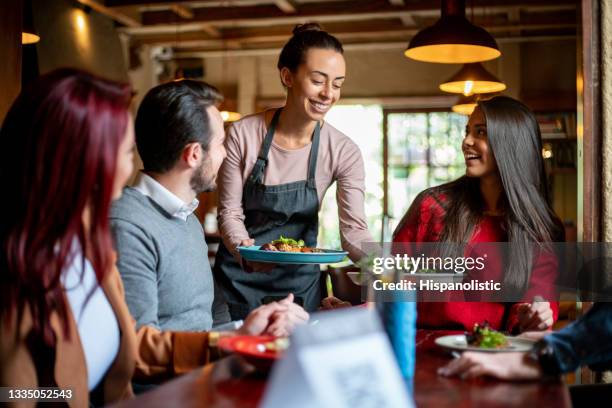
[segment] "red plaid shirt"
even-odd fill
[[[497,330],[507,330],[511,332],[518,330],[518,303],[464,302],[418,302],[418,327],[471,330],[474,324],[488,321],[491,327]],[[443,228],[445,211],[442,205],[446,199],[443,195],[434,193],[430,190],[426,190],[417,197],[395,231],[393,243],[412,242],[437,242]],[[524,301],[530,303],[535,296],[541,296],[545,299],[556,299],[553,287],[558,275],[557,260],[554,256],[541,255],[536,258],[530,279],[530,285],[524,297]],[[484,216],[476,227],[468,244],[491,242],[506,242],[507,238],[500,221],[500,217]],[[487,278],[501,281],[502,265],[487,267]],[[550,302],[554,321],[557,321],[559,308],[557,302]],[[506,308],[509,308],[506,319],[504,319]]]

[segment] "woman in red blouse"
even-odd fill
[[[545,171],[541,154],[542,146],[539,128],[534,116],[525,105],[509,97],[499,96],[479,103],[469,120],[462,146],[466,167],[466,175],[450,183],[423,191],[415,200],[395,231],[393,239],[394,243],[421,242],[465,243],[469,245],[488,242],[508,242],[512,252],[505,263],[487,263],[486,278],[502,282],[502,288],[523,294],[520,303],[463,302],[421,302],[418,306],[418,326],[452,329],[471,329],[475,323],[488,321],[492,328],[514,332],[550,329],[558,315],[558,303],[545,301],[555,299],[554,286],[557,275],[557,260],[552,254],[534,255],[533,243],[563,241],[563,228],[549,204]]]

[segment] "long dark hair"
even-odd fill
[[[550,205],[547,187],[547,178],[541,153],[542,145],[539,127],[534,115],[523,103],[506,96],[498,96],[488,100],[480,101],[478,105],[485,117],[488,141],[496,162],[503,189],[501,203],[504,214],[503,223],[509,243],[503,285],[511,293],[521,293],[528,287],[534,256],[534,248],[536,244],[563,240],[563,233],[559,221]],[[455,181],[439,187],[435,190],[448,196],[445,202],[446,214],[439,242],[468,243],[483,213],[484,203],[479,186],[479,179],[464,176]]]
[[[0,182],[2,186],[5,215],[0,222],[0,314],[3,324],[8,325],[17,316],[17,334],[25,308],[32,317],[32,330],[27,338],[35,343],[53,351],[56,341],[51,325],[51,314],[57,313],[63,326],[64,335],[69,336],[68,312],[61,282],[62,273],[75,257],[73,244],[77,241],[84,254],[91,263],[99,283],[103,281],[113,261],[113,249],[108,219],[113,190],[118,150],[128,124],[129,86],[102,79],[82,71],[71,69],[60,69],[40,77],[23,90],[13,104],[5,119],[0,135],[3,147],[0,159]],[[90,214],[90,222],[86,229],[83,219],[83,212],[87,207]],[[35,353],[37,348],[31,345],[30,350]]]

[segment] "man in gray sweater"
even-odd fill
[[[111,213],[111,223],[118,253],[117,265],[123,280],[127,304],[139,327],[147,327],[156,332],[208,332],[223,324],[226,329],[230,320],[226,303],[213,280],[203,228],[193,212],[198,206],[197,193],[211,191],[216,187],[216,174],[225,156],[223,122],[215,104],[221,96],[216,89],[204,83],[187,80],[160,85],[149,91],[142,102],[135,121],[136,144],[144,165],[144,169],[133,187],[126,187],[122,196],[113,206]],[[253,311],[238,330],[242,334],[260,334],[287,335],[295,324],[308,320],[307,312],[294,303],[291,295],[284,300],[263,306]],[[202,336],[202,341],[211,345],[219,337],[215,331]],[[147,339],[154,349],[159,341]],[[195,344],[193,354],[202,345]],[[235,329],[240,326],[241,322],[234,322]]]

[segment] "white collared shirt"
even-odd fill
[[[139,177],[133,188],[135,189],[144,195],[149,197],[154,201],[173,217],[178,218],[184,221],[187,221],[187,217],[193,213],[199,205],[199,201],[194,198],[192,202],[188,204],[186,203],[150,176],[143,172],[140,172]]]

